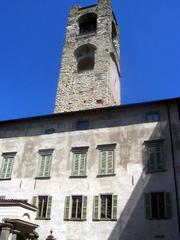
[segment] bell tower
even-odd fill
[[[112,10],[110,0],[98,0],[98,4],[96,5],[85,7],[75,6],[71,8],[68,21],[65,44],[63,52],[61,67],[60,78],[58,86],[55,107],[55,113],[62,112],[67,112],[88,109],[119,105],[121,97],[120,94],[120,69],[119,60],[120,56],[119,35],[119,28]]]

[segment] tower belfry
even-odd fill
[[[90,6],[81,8],[80,6],[75,6],[71,8],[68,21],[65,44],[62,58],[60,78],[57,92],[55,108],[55,112],[61,112],[74,111],[111,106],[120,104],[120,69],[119,60],[120,56],[119,37],[119,30],[111,5],[110,0],[99,0],[97,5]]]

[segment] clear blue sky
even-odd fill
[[[0,0],[0,99],[0,120],[48,114],[53,112],[61,57],[64,41],[67,18],[69,7],[78,4],[82,6],[95,4],[97,0]],[[180,0],[112,0],[113,8],[120,26],[121,32],[121,61],[122,83],[122,104],[147,101],[180,96]]]

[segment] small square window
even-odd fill
[[[165,171],[165,164],[163,150],[163,140],[156,140],[152,141],[149,141],[145,142],[146,148],[147,157],[146,166],[146,172],[149,173],[153,173],[158,172]]]
[[[43,132],[48,135],[51,134],[55,133],[55,129],[54,128],[51,128],[47,129]]]
[[[87,196],[80,196],[74,195],[76,196],[67,196],[65,199],[64,219],[65,220],[72,220],[76,221],[81,220],[86,220],[87,204]]]
[[[145,196],[146,215],[146,218],[149,219],[155,220],[162,219],[166,219],[171,218],[172,214],[171,203],[171,195],[170,193],[162,192],[153,192],[151,193],[146,193]]]
[[[160,113],[158,112],[149,112],[151,113],[146,113],[146,122],[156,122],[160,121]]]
[[[89,121],[88,120],[84,120],[82,121],[78,121],[76,125],[76,130],[88,130],[89,128]]]

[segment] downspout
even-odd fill
[[[179,237],[180,235],[180,210],[178,200],[179,193],[178,195],[177,177],[176,171],[175,160],[175,150],[173,138],[172,129],[172,124],[170,114],[169,104],[167,102],[166,107],[167,105],[168,121],[169,128],[170,138],[171,149],[172,155],[173,169],[174,177],[175,191],[176,199],[177,213],[178,221]]]

